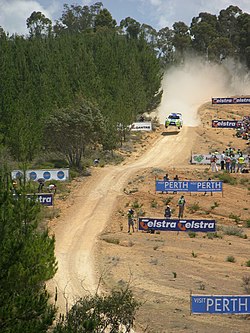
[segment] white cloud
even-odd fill
[[[0,27],[1,25],[6,33],[7,31],[10,35],[14,33],[23,34],[27,34],[26,20],[30,16],[33,11],[40,11],[47,17],[51,19],[53,15],[58,9],[59,4],[58,1],[50,1],[50,5],[45,9],[38,1],[32,0],[0,0]]]
[[[145,16],[145,22],[147,17],[149,18],[146,20],[153,22],[155,28],[159,29],[167,26],[171,27],[174,22],[181,21],[185,22],[188,25],[190,25],[192,18],[198,16],[200,12],[206,12],[217,15],[219,14],[220,10],[225,9],[233,4],[231,0],[163,0],[139,0],[140,5],[140,10]],[[233,6],[237,6],[245,12],[250,13],[250,0],[234,0]],[[136,4],[138,0],[131,0]]]

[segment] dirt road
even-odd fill
[[[58,271],[55,277],[49,284],[49,289],[52,290],[57,286],[58,292],[58,304],[60,311],[65,311],[66,299],[70,307],[75,299],[87,292],[92,292],[96,290],[99,277],[96,275],[94,250],[98,235],[109,221],[114,206],[118,196],[123,190],[127,182],[132,175],[141,169],[148,167],[160,167],[166,170],[177,165],[181,166],[188,165],[192,147],[196,139],[196,134],[193,127],[184,127],[179,134],[165,133],[159,134],[159,138],[148,149],[145,154],[136,160],[117,166],[108,166],[104,168],[94,168],[92,175],[73,195],[73,199],[74,203],[69,207],[64,215],[59,218],[55,227],[56,247],[55,251],[58,262]]]

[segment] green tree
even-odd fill
[[[40,12],[33,11],[31,15],[27,20],[26,23],[27,23],[27,27],[29,30],[30,37],[35,37],[37,38],[47,36],[51,33],[52,27],[52,21],[49,19],[45,17],[45,15]]]
[[[99,110],[90,103],[82,99],[71,106],[67,108],[58,110],[46,120],[45,131],[45,135],[51,148],[58,152],[64,154],[69,163],[70,166],[74,166],[80,169],[81,167],[81,159],[87,146],[92,144],[93,145],[101,140],[104,129],[104,120]]]
[[[47,332],[48,327],[52,324],[55,314],[55,307],[49,304],[49,296],[45,286],[45,281],[52,278],[56,271],[56,262],[54,254],[54,238],[49,237],[47,230],[38,232],[38,226],[39,206],[33,198],[27,198],[27,188],[25,184],[21,184],[14,196],[10,177],[1,170],[0,179],[0,249],[1,253],[0,260],[0,331],[3,333],[20,333]]]
[[[174,35],[172,41],[173,45],[175,48],[176,57],[181,59],[182,61],[184,57],[184,53],[188,51],[191,45],[191,38],[189,33],[189,29],[187,25],[183,22],[175,22],[173,26]]]
[[[115,28],[116,24],[116,20],[113,19],[111,14],[107,9],[103,9],[96,15],[95,20],[95,28],[102,27],[106,27],[111,29]]]
[[[132,291],[129,288],[124,290],[112,290],[110,295],[104,296],[95,295],[93,296],[87,296],[78,300],[68,313],[65,318],[60,319],[53,332],[56,333],[109,333],[130,332],[134,324],[136,310],[139,308],[140,304],[134,298]]]

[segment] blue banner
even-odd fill
[[[208,313],[213,314],[250,314],[250,295],[246,295],[236,296],[235,295],[229,296],[228,295],[218,296],[219,295],[214,296],[192,295],[191,298],[191,313],[196,314],[204,314]]]
[[[222,192],[222,186],[223,182],[221,181],[170,181],[158,181],[157,179],[156,184],[156,191],[167,192],[167,191],[184,192]]]
[[[151,230],[168,231],[181,231],[206,232],[215,232],[215,220],[194,220],[172,219],[168,219],[148,218],[139,218],[139,230],[147,231]]]
[[[249,104],[250,102],[250,98],[248,97],[240,97],[238,98],[212,98],[212,104]]]
[[[232,129],[238,128],[242,126],[242,121],[238,120],[212,120],[212,127],[215,128],[234,128]]]
[[[37,201],[41,204],[45,206],[53,206],[53,194],[51,193],[40,193],[38,194],[32,195],[28,195],[28,197],[37,197]]]

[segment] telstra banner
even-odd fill
[[[249,104],[250,102],[250,97],[240,97],[236,98],[212,98],[212,104]]]
[[[36,194],[32,195],[33,194],[28,195],[28,199],[29,198],[35,197],[37,202],[38,201],[41,204],[45,206],[53,206],[53,194],[51,193],[38,193],[40,194]]]
[[[191,295],[191,313],[194,314],[250,314],[250,295],[242,295],[238,296],[234,295],[230,296],[231,295],[223,295],[219,296],[219,295],[214,296],[200,295]]]
[[[181,231],[206,232],[215,232],[216,228],[215,227],[215,220],[193,220],[169,219],[147,218],[139,218],[138,223],[139,221],[139,230],[146,231],[153,230],[158,231],[156,230],[163,231]]]
[[[170,181],[156,181],[156,191],[167,192],[167,191],[184,192],[222,192],[222,186],[223,182],[221,181],[174,181],[168,180]]]
[[[212,127],[215,128],[233,128],[231,129],[240,128],[242,125],[242,121],[236,120],[212,120]]]

